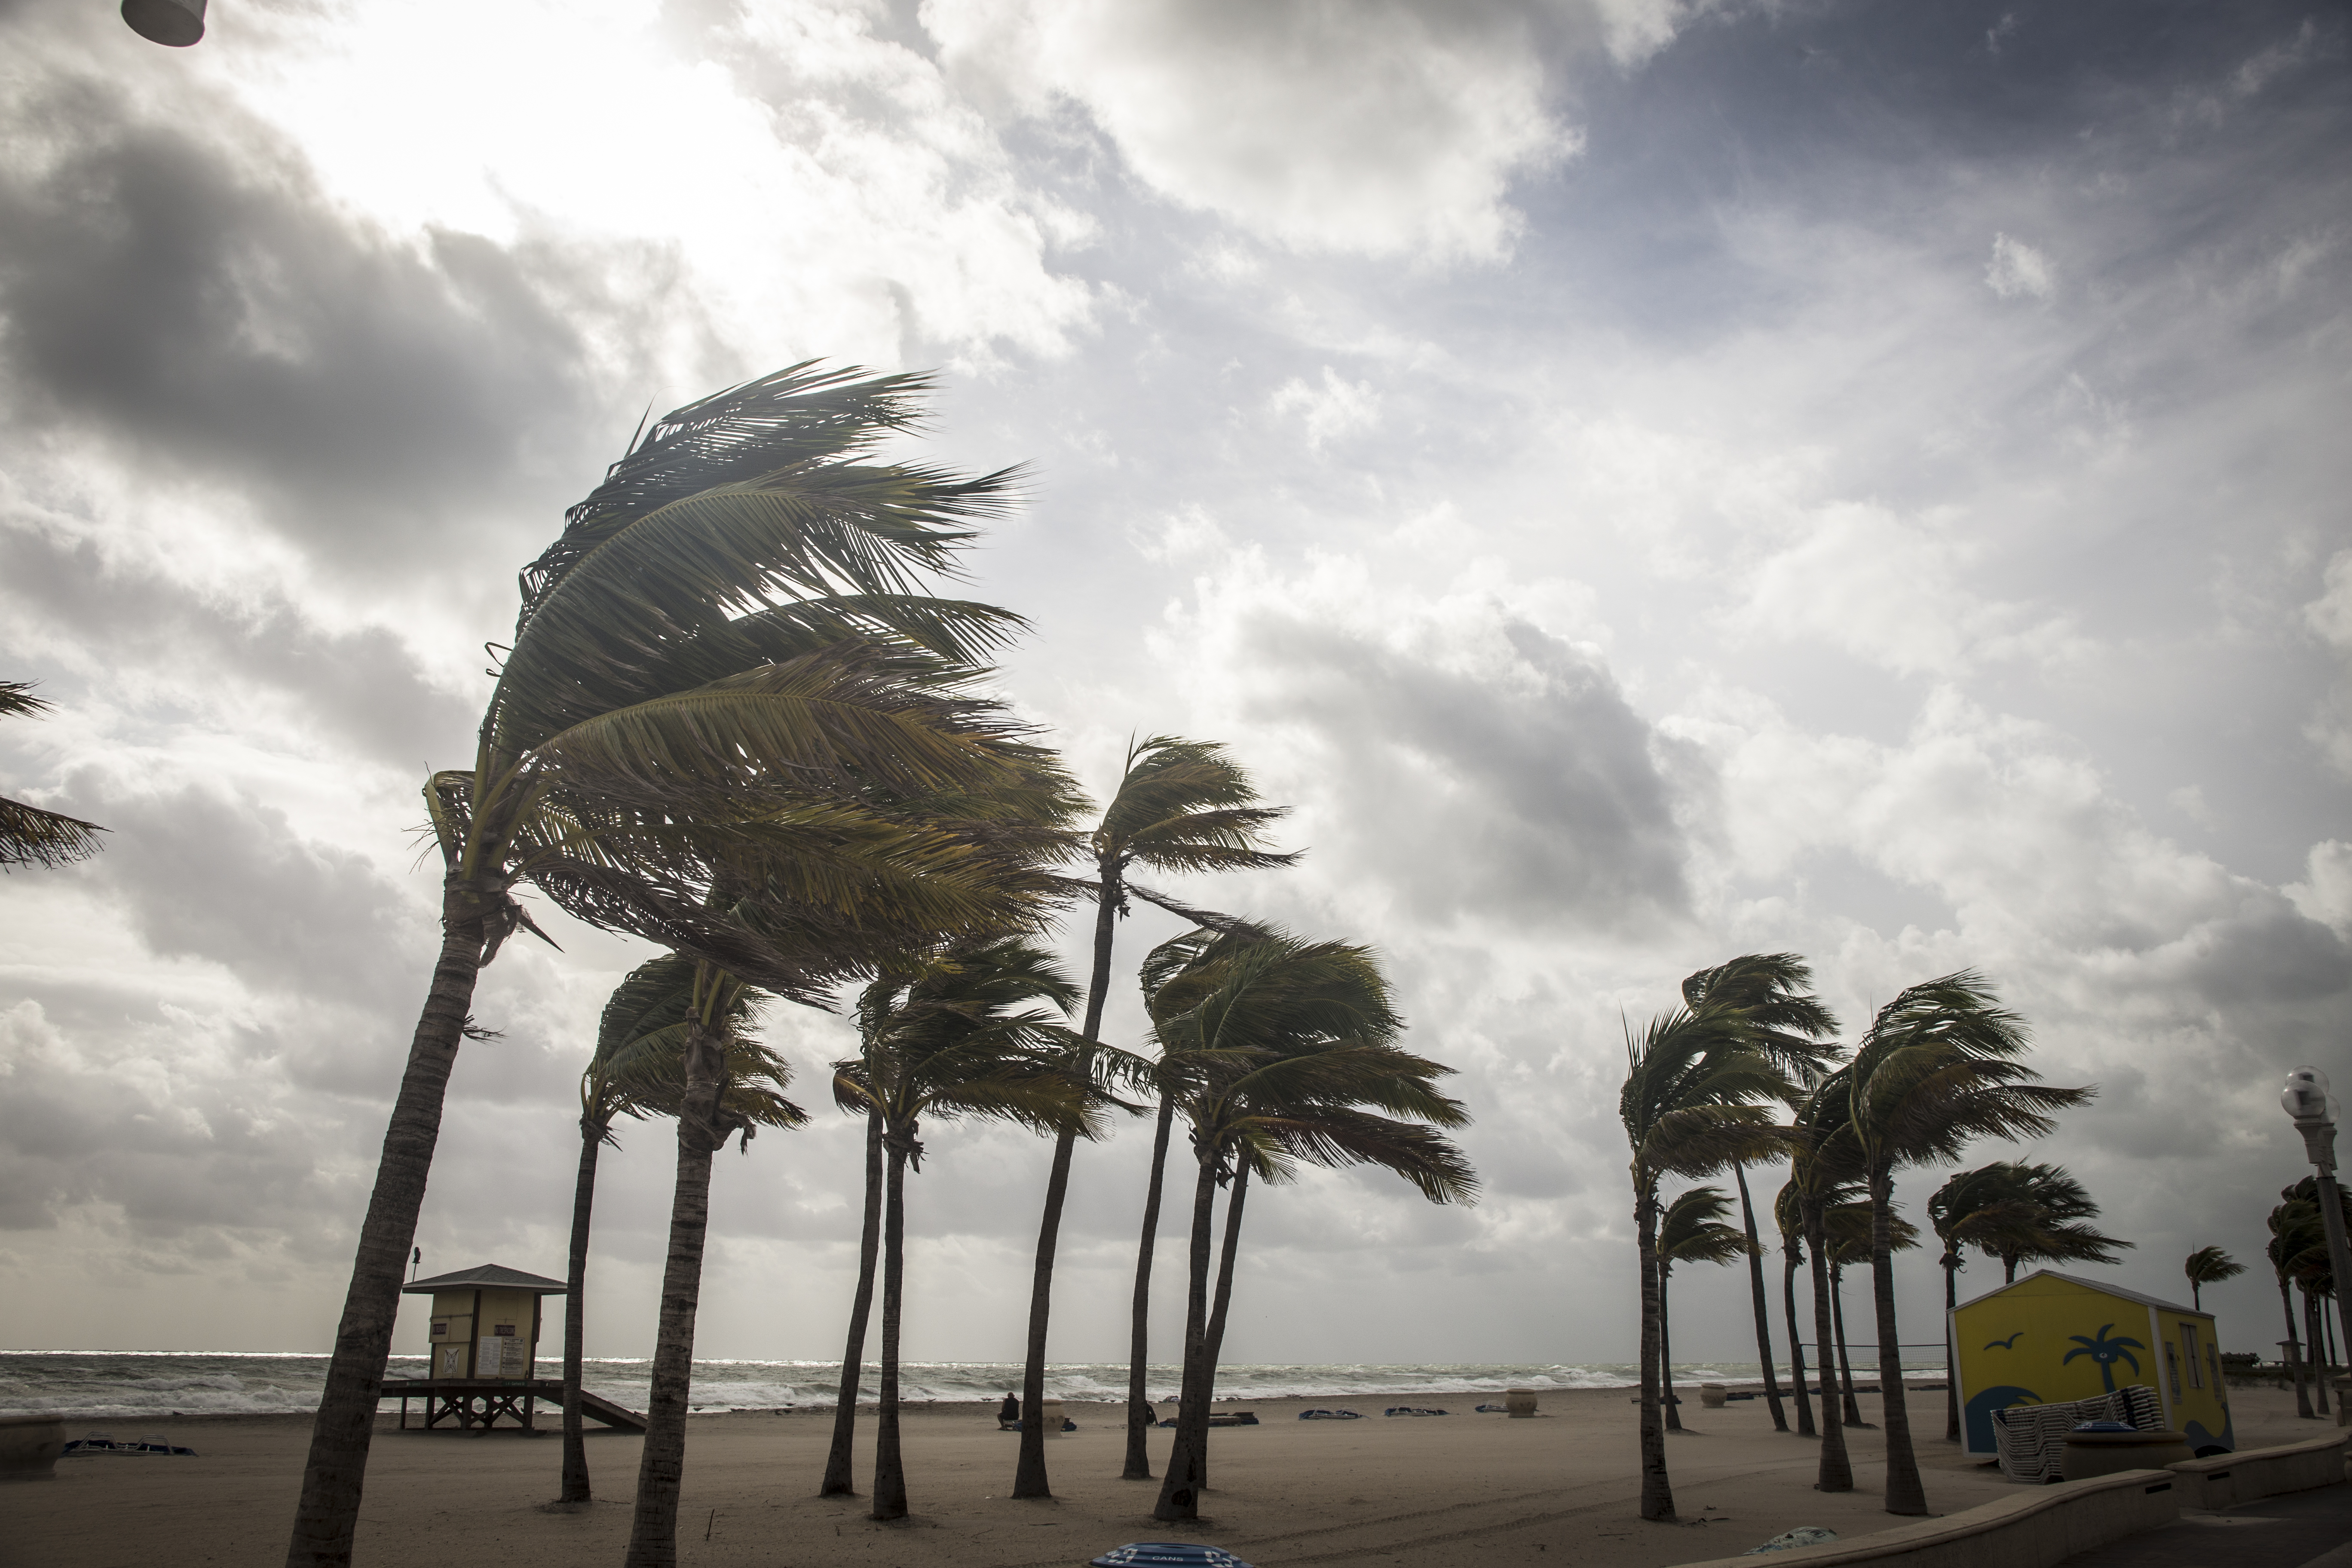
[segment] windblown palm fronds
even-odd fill
[[[53,868],[88,858],[102,847],[98,836],[108,830],[95,824],[5,797],[0,797],[0,873],[18,865],[36,865]],[[49,710],[51,704],[33,695],[31,682],[0,681],[0,716],[37,716]]]

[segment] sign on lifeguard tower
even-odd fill
[[[433,1379],[485,1380],[529,1382],[533,1379],[543,1296],[568,1294],[564,1283],[498,1265],[486,1265],[404,1285],[402,1292],[433,1297],[429,1332]]]

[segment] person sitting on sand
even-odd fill
[[[997,1413],[1001,1430],[1019,1429],[1021,1422],[1021,1406],[1019,1399],[1012,1393],[1008,1391]]]

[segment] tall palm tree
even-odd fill
[[[1370,950],[1339,942],[1307,942],[1274,931],[1245,942],[1198,975],[1194,1005],[1155,1023],[1164,1077],[1181,1075],[1181,1104],[1196,1161],[1181,1403],[1176,1433],[1154,1518],[1193,1520],[1207,1474],[1207,1423],[1234,1279],[1244,1205],[1251,1180],[1287,1182],[1303,1163],[1334,1168],[1365,1163],[1391,1170],[1434,1203],[1470,1202],[1478,1184],[1467,1163],[1440,1130],[1465,1123],[1465,1110],[1433,1086],[1454,1070],[1394,1045],[1403,1026],[1385,979]],[[1231,1184],[1213,1307],[1210,1271],[1216,1190]]]
[[[1797,1107],[1790,1133],[1793,1148],[1789,1185],[1800,1220],[1809,1268],[1816,1349],[1822,1362],[1821,1453],[1815,1488],[1827,1493],[1853,1490],[1852,1468],[1843,1434],[1848,1421],[1832,1390],[1838,1381],[1830,1356],[1841,1341],[1836,1323],[1837,1303],[1830,1268],[1837,1244],[1831,1235],[1831,1214],[1861,1171],[1861,1154],[1850,1130],[1850,1070],[1841,1068],[1815,1084]]]
[[[1118,784],[1086,845],[1097,869],[1090,889],[1097,909],[1092,963],[1081,1034],[1090,1045],[1099,1045],[1101,1019],[1110,984],[1116,921],[1128,912],[1129,893],[1159,903],[1168,900],[1128,880],[1132,867],[1175,873],[1266,868],[1290,865],[1297,857],[1263,848],[1265,830],[1287,810],[1260,805],[1254,783],[1221,745],[1156,735],[1129,745]],[[1023,1408],[1035,1410],[1044,1395],[1053,1272],[1075,1143],[1075,1135],[1057,1136],[1051,1162],[1034,1260],[1024,1360]],[[1051,1496],[1043,1429],[1034,1421],[1023,1425],[1013,1490],[1014,1499]],[[1137,1350],[1130,1379],[1127,1472],[1150,1476],[1142,1453],[1140,1368],[1144,1352]],[[1149,1250],[1139,1261],[1134,1332],[1139,1341],[1147,1331]]]
[[[1830,1297],[1835,1364],[1843,1424],[1849,1428],[1871,1426],[1863,1419],[1857,1402],[1849,1339],[1843,1310],[1843,1275],[1849,1267],[1868,1264],[1870,1257],[1870,1212],[1864,1184],[1842,1184],[1823,1205],[1823,1230],[1826,1237],[1830,1271]]]
[[[108,831],[98,825],[0,796],[0,872],[21,864],[54,868],[87,858],[100,848],[98,835]],[[30,682],[0,681],[0,716],[37,716],[50,710],[50,703],[33,695]]]
[[[920,1172],[922,1118],[1004,1121],[1044,1134],[1087,1135],[1098,1130],[1102,1107],[1092,1085],[1078,1076],[1056,1017],[1066,1016],[1079,992],[1045,951],[1019,938],[992,936],[950,942],[895,964],[861,994],[857,1007],[862,1048],[858,1058],[835,1064],[835,1098],[844,1107],[878,1117],[887,1160],[882,1239],[882,1344],[873,1517],[883,1521],[906,1517],[908,1505],[898,1427],[898,1354],[903,1284],[904,1176],[909,1167]]]
[[[2192,1286],[2192,1306],[2201,1311],[2201,1289],[2204,1284],[2224,1282],[2246,1272],[2246,1267],[2237,1262],[2220,1247],[2208,1246],[2195,1250],[2184,1260],[2184,1274]]]
[[[2294,1201],[2290,1188],[2284,1201],[2269,1214],[2267,1223],[2272,1237],[2264,1250],[2272,1264],[2281,1297],[2287,1334],[2285,1351],[2295,1392],[2298,1417],[2315,1418],[2315,1413],[2306,1387],[2301,1334],[2295,1321],[2292,1288],[2303,1264],[2314,1248],[2322,1244],[2321,1221],[2314,1203]]]
[[[816,371],[803,364],[677,410],[646,431],[521,579],[523,605],[485,715],[472,768],[435,773],[425,792],[431,832],[443,858],[442,943],[394,1103],[314,1426],[287,1559],[289,1568],[348,1563],[380,1383],[446,1091],[480,970],[516,931],[537,928],[511,889],[527,881],[579,918],[723,963],[784,997],[814,997],[866,945],[820,941],[828,922],[809,918],[787,965],[729,919],[733,901],[708,899],[715,853],[765,857],[758,879],[841,925],[860,900],[906,910],[954,905],[964,844],[920,838],[838,792],[967,790],[1018,774],[1036,759],[989,710],[865,638],[932,649],[935,666],[953,672],[1019,623],[1003,611],[908,596],[917,573],[948,569],[974,520],[1004,505],[1012,479],[866,460],[873,444],[914,421],[925,380]],[[873,872],[853,885],[839,873],[845,860],[866,861]]]
[[[1730,1211],[1730,1200],[1719,1188],[1705,1184],[1685,1191],[1665,1206],[1660,1217],[1657,1241],[1660,1358],[1664,1371],[1664,1420],[1669,1430],[1681,1430],[1677,1402],[1673,1394],[1669,1289],[1672,1271],[1677,1264],[1727,1264],[1750,1254],[1751,1244],[1742,1229],[1723,1222]]]
[[[864,1170],[864,1203],[859,1251],[859,1268],[847,1329],[828,1454],[819,1496],[854,1496],[853,1451],[856,1409],[880,1248],[885,1182],[884,1122],[880,1110],[869,1105],[865,1109]]]
[[[1785,1326],[1790,1344],[1790,1361],[1793,1387],[1792,1395],[1798,1416],[1797,1434],[1803,1436],[1818,1436],[1807,1387],[1807,1373],[1796,1303],[1795,1280],[1798,1270],[1805,1262],[1801,1207],[1794,1182],[1784,1183],[1775,1197],[1773,1212],[1781,1240],[1783,1261],[1783,1303]]]
[[[1802,1084],[1817,1080],[1843,1054],[1832,1039],[1839,1026],[1833,1015],[1811,993],[1811,971],[1799,954],[1786,952],[1744,955],[1686,977],[1681,985],[1685,1005],[1695,1008],[1710,1002],[1741,1007],[1748,1015],[1754,1047]],[[1767,1402],[1776,1430],[1788,1431],[1773,1357],[1762,1259],[1763,1253],[1743,1164],[1733,1167],[1748,1247],[1752,1307]]]
[[[2083,1262],[2110,1265],[2120,1261],[2116,1254],[2137,1244],[2106,1236],[2089,1224],[2101,1211],[2084,1186],[2061,1165],[2018,1163],[2005,1165],[2013,1197],[2035,1209],[2032,1223],[1999,1231],[1999,1246],[1979,1247],[2003,1263],[2005,1283],[2014,1283],[2018,1268],[2024,1264]]]
[[[1642,1518],[1659,1521],[1675,1517],[1665,1458],[1662,1412],[1659,1279],[1657,1263],[1658,1183],[1669,1173],[1699,1178],[1788,1152],[1791,1133],[1775,1123],[1768,1102],[1786,1101],[1798,1090],[1781,1067],[1749,1044],[1753,1032],[1741,1008],[1712,1004],[1676,1009],[1653,1019],[1640,1037],[1628,1038],[1629,1073],[1621,1089],[1620,1113],[1630,1144],[1641,1298],[1641,1392]]]
[[[595,1049],[580,1082],[582,1149],[576,1178],[567,1279],[568,1291],[563,1351],[564,1417],[561,1503],[592,1501],[581,1411],[582,1365],[584,1355],[584,1287],[598,1156],[604,1144],[618,1145],[611,1129],[616,1118],[674,1113],[682,1086],[683,1047],[693,975],[692,962],[667,953],[636,968],[612,993],[602,1016]],[[801,1114],[781,1093],[790,1075],[787,1064],[747,1036],[761,998],[748,990],[739,996],[730,1020],[730,1107],[752,1126],[797,1126]]]
[[[1907,988],[1880,1010],[1856,1047],[1851,1067],[1852,1126],[1864,1163],[1873,1215],[1871,1256],[1886,1454],[1885,1509],[1897,1515],[1924,1515],[1927,1507],[1910,1431],[1902,1370],[1892,1261],[1893,1175],[1897,1167],[1952,1159],[1975,1137],[2040,1137],[2055,1129],[2052,1112],[2087,1102],[2095,1089],[2044,1087],[2036,1072],[2019,1059],[2029,1047],[2022,1019],[2000,1007],[1990,985],[1976,972],[1960,971]]]
[[[1937,1262],[1943,1273],[1948,1314],[1957,1307],[1957,1273],[1965,1267],[1965,1249],[1971,1246],[1994,1258],[2030,1246],[2034,1239],[2027,1232],[2041,1222],[2044,1210],[2020,1194],[2019,1165],[1998,1162],[1954,1174],[1930,1198],[1927,1204],[1931,1225],[1943,1247]],[[1952,1342],[1947,1332],[1947,1439],[1956,1441],[1961,1436]]]

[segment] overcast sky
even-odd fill
[[[106,0],[0,0],[0,678],[37,679],[58,713],[0,727],[0,789],[109,826],[98,860],[0,879],[0,1343],[12,1347],[326,1350],[387,1108],[434,951],[436,884],[412,836],[428,769],[465,764],[515,578],[654,409],[805,357],[940,374],[931,458],[1034,467],[1028,501],[975,559],[976,594],[1032,617],[1003,687],[1100,790],[1134,731],[1225,741],[1282,805],[1298,869],[1180,890],[1386,953],[1422,1051],[1459,1067],[1484,1201],[1442,1211],[1371,1175],[1314,1178],[1254,1201],[1230,1360],[1618,1361],[1635,1342],[1621,1026],[1671,1005],[1683,973],[1747,950],[1801,951],[1850,1031],[1906,983],[1974,965],[2032,1022],[2048,1079],[2101,1090],[2031,1155],[2070,1165],[2137,1249],[2112,1279],[2175,1299],[2186,1252],[2218,1243],[2256,1268],[2214,1294],[2230,1349],[2282,1333],[2261,1218],[2300,1167],[2275,1089],[2293,1064],[2352,1065],[2352,102],[2340,6],[1595,0],[216,0],[201,46],[165,51],[130,34]],[[648,950],[553,920],[563,951],[512,946],[485,975],[476,1011],[506,1037],[460,1058],[419,1237],[429,1272],[490,1261],[560,1276],[576,1143],[574,1084],[604,994]],[[855,1251],[857,1129],[832,1114],[719,1163],[699,1349],[728,1357],[836,1355]],[[1026,1139],[939,1126],[909,1199],[911,1357],[1015,1359],[1045,1154]],[[1148,1127],[1081,1152],[1057,1300],[1055,1360],[1118,1357]],[[674,1141],[646,1123],[603,1167],[591,1352],[649,1352]],[[1732,1270],[1677,1283],[1678,1352],[1752,1359],[1741,1284]],[[842,1025],[794,1009],[772,1021],[814,1104]],[[1145,911],[1122,929],[1112,1037],[1134,1044],[1133,964],[1176,923]],[[1924,1254],[1905,1262],[1905,1338],[1938,1340],[1938,1280]]]

